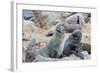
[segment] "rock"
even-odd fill
[[[68,32],[72,32],[77,29],[81,30],[81,26],[84,25],[84,20],[82,14],[77,13],[73,15],[72,15],[65,19],[65,31]]]
[[[87,51],[89,55],[90,53],[91,55],[91,45],[86,43],[80,43],[80,49],[83,51]]]
[[[36,30],[37,28],[34,23],[34,22],[27,20],[23,20],[23,33],[26,32],[31,31],[29,32],[34,32],[35,28]]]
[[[54,27],[50,29],[49,29],[47,34],[45,35],[48,36],[53,36],[53,35],[55,31],[55,27]]]
[[[65,32],[70,32],[70,33],[77,29],[81,30],[81,25],[77,24],[69,24],[65,23]]]
[[[25,41],[29,41],[29,39],[28,38],[24,38],[21,40]]]
[[[57,25],[59,25],[60,21],[58,24],[57,22],[55,26],[54,26],[50,29],[49,29],[47,34],[45,35],[48,36],[52,36],[55,32],[55,28],[56,30]]]
[[[85,23],[91,22],[91,13],[82,13],[84,21],[85,21]]]
[[[34,14],[33,14],[32,10],[23,10],[23,16],[25,20],[28,20],[33,17]]]
[[[65,19],[65,23],[72,24],[78,24],[83,25],[84,23],[84,21],[82,13],[79,13],[72,15]]]
[[[85,59],[90,59],[91,57],[88,53],[87,51],[82,51],[83,55],[84,55]]]

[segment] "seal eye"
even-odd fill
[[[78,40],[79,37],[77,36],[79,35],[73,34],[74,39]]]
[[[73,34],[73,37],[79,37],[75,34]]]
[[[58,29],[57,32],[61,33],[60,29],[59,31]]]

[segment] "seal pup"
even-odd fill
[[[68,56],[72,54],[73,54],[82,59],[84,59],[84,55],[82,54],[80,49],[79,46],[79,45],[81,41],[82,35],[81,31],[77,29],[78,30],[74,30],[71,35],[70,35],[68,39],[66,39],[64,45],[63,56]]]
[[[63,43],[64,39],[64,23],[58,23],[56,28],[55,31],[54,35],[52,37],[44,48],[39,49],[37,53],[42,56],[44,57],[57,58],[62,54],[63,50],[63,46],[64,42]]]
[[[35,60],[36,56],[36,51],[35,42],[36,42],[35,38],[32,38],[32,39],[29,43],[26,48],[27,48],[25,51],[25,62],[33,62]]]

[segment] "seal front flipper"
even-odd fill
[[[76,49],[71,52],[78,57],[83,60],[85,59],[84,56],[81,51],[80,48],[74,48]]]

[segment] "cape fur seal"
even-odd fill
[[[61,55],[63,51],[63,47],[64,35],[64,24],[62,23],[58,23],[56,28],[55,31],[54,35],[52,37],[45,47],[38,50],[38,54],[42,55],[41,56],[53,58],[57,58]]]
[[[63,56],[68,56],[72,54],[72,53],[82,59],[84,59],[84,55],[82,54],[80,49],[79,46],[82,36],[82,35],[81,31],[77,29],[78,30],[74,30],[71,35],[70,35],[68,39],[66,39],[64,45]]]

